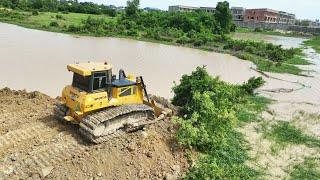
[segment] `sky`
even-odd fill
[[[310,20],[320,19],[320,0],[228,0],[231,6],[243,7],[248,8],[269,8],[277,10],[280,10],[296,14],[297,18],[302,19],[312,19]],[[153,7],[158,8],[163,10],[167,10],[169,5],[179,5],[200,6],[204,6],[215,7],[217,2],[219,2],[219,0],[140,0],[140,5],[142,8],[147,7]],[[79,2],[87,1],[94,2],[100,4],[121,6],[125,6],[127,0],[79,0]]]

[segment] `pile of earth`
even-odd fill
[[[0,89],[0,179],[41,179],[45,178],[64,179],[177,179],[183,176],[190,166],[185,156],[185,152],[180,148],[175,140],[175,134],[176,128],[169,118],[150,126],[141,131],[124,135],[101,144],[96,145],[84,140],[78,131],[78,126],[59,122],[52,115],[52,110],[57,100],[38,92],[15,91],[8,88]]]

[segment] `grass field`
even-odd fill
[[[320,36],[318,36],[314,38],[304,42],[305,45],[310,46],[314,49],[316,50],[316,52],[320,53]]]
[[[42,12],[38,14],[40,15],[34,16],[30,16],[28,19],[28,21],[34,24],[41,25],[48,25],[52,22],[54,21],[58,21],[62,26],[69,25],[80,25],[82,21],[88,18],[88,14],[75,13],[71,13],[65,14],[59,13],[43,12]],[[102,18],[109,18],[108,16],[102,15],[90,15],[91,16],[97,18],[101,17]],[[59,16],[60,14],[61,19],[57,18],[57,14]]]
[[[39,12],[39,14],[37,15],[32,15],[32,12],[24,12],[20,11],[13,14],[15,15],[6,16],[6,14],[0,15],[0,21],[18,25],[29,28],[38,29],[56,32],[65,32],[66,27],[70,26],[71,25],[78,26],[85,20],[90,16],[94,18],[103,18],[106,20],[110,20],[110,21],[114,20],[111,17],[104,15],[80,14],[82,13],[66,13],[68,14],[63,13],[43,12]],[[56,22],[60,25],[57,27],[51,26],[49,25],[53,22]],[[1,9],[0,12],[1,14]]]

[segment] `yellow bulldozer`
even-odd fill
[[[67,86],[63,89],[61,98],[54,109],[54,116],[58,119],[80,125],[80,133],[94,143],[101,143],[119,134],[133,131],[164,118],[173,112],[158,103],[153,99],[151,100],[147,93],[146,86],[141,76],[135,77],[131,74],[127,76],[123,70],[119,70],[119,74],[118,78],[112,74],[112,66],[106,62],[104,63],[97,63],[89,62],[87,63],[79,63],[67,65],[67,69],[73,73],[73,79],[72,84]]]

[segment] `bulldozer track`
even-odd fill
[[[57,165],[63,162],[70,160],[76,156],[88,156],[87,150],[88,150],[86,146],[78,143],[75,139],[71,138],[72,139],[67,139],[59,142],[47,145],[48,146],[43,146],[28,153],[30,155],[25,158],[19,158],[18,156],[18,161],[9,167],[8,168],[7,172],[14,172],[15,175],[21,177],[27,176],[27,172],[24,171],[27,169],[31,169],[39,171],[43,168]],[[11,175],[9,173],[5,175]]]
[[[122,135],[126,134],[126,132],[122,130],[119,130],[106,136],[101,137],[97,138],[91,137],[93,135],[89,134],[84,135],[88,138],[87,136],[90,136],[90,139],[89,140],[97,144],[98,144],[111,140],[115,138],[121,137]],[[84,134],[88,132],[81,132],[84,130],[80,129],[80,131],[83,135]]]
[[[120,119],[117,119],[122,116],[128,116],[128,118],[131,114],[135,118],[140,118],[138,117],[143,115],[139,114],[140,113],[146,113],[147,115],[148,120],[152,120],[155,119],[154,113],[152,108],[146,105],[142,104],[135,104],[133,105],[125,105],[117,107],[107,109],[103,111],[95,113],[84,118],[80,124],[80,130],[81,134],[91,141],[98,144],[109,140],[110,139],[120,136],[125,133],[122,129],[115,129],[111,131],[107,134],[103,136],[99,137],[96,137],[93,132],[99,125],[103,123],[107,123],[111,124]]]
[[[9,132],[2,136],[0,136],[0,151],[5,148],[16,144],[21,142],[25,142],[27,140],[40,136],[40,137],[46,134],[48,132],[53,130],[51,129],[46,125],[42,123],[38,123],[36,124],[24,129],[20,129],[12,131]]]
[[[67,108],[66,106],[59,103],[57,103],[54,108],[53,113],[56,119],[60,120],[64,122],[64,116],[65,116],[67,112]]]

